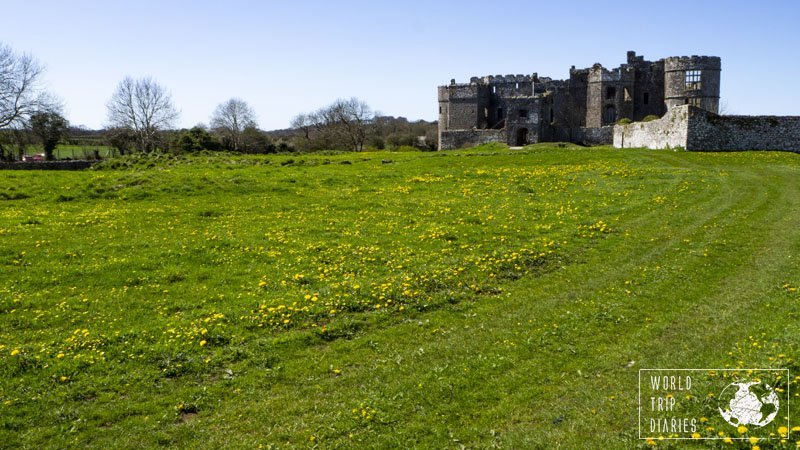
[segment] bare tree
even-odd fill
[[[375,113],[366,103],[356,98],[345,100],[340,99],[328,106],[311,113],[298,115],[292,121],[291,126],[302,133],[302,137],[298,139],[301,147],[311,150],[328,149],[347,149],[355,151],[362,151],[367,140],[374,128]]]
[[[334,104],[329,107],[329,113],[333,119],[333,123],[341,128],[341,133],[354,151],[362,151],[374,118],[373,110],[364,102],[354,97],[348,100],[337,100]]]
[[[257,128],[256,120],[256,116],[252,108],[243,100],[237,98],[233,98],[219,105],[212,115],[210,123],[212,129],[220,133],[229,144],[230,148],[235,151],[239,151],[242,143],[242,135],[246,128]]]
[[[149,152],[155,150],[159,132],[166,129],[172,128],[179,115],[172,102],[171,97],[167,90],[153,79],[148,77],[135,80],[130,77],[125,77],[120,83],[108,103],[108,119],[111,127],[131,130],[136,137],[138,147],[140,151]]]
[[[41,104],[45,99],[39,82],[44,68],[30,55],[16,53],[9,47],[0,42],[0,129],[22,125],[32,114],[41,108]]]

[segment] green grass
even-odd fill
[[[646,448],[637,437],[637,380],[639,368],[776,367],[797,372],[800,267],[800,164],[796,155],[784,153],[699,153],[536,146],[514,151],[489,146],[463,151],[248,157],[226,155],[122,160],[93,171],[46,173],[20,171],[0,173],[0,444],[8,447],[357,448]],[[726,447],[719,440],[695,445]],[[699,398],[699,411],[714,410]]]
[[[95,159],[95,150],[99,154],[101,158],[113,157],[116,153],[113,147],[101,145],[94,146],[59,144],[56,148],[54,153],[55,159],[63,160],[64,159]],[[44,153],[40,147],[30,145],[24,153],[31,156]]]

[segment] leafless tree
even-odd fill
[[[341,128],[342,135],[348,142],[353,150],[358,151],[362,151],[373,121],[374,115],[372,109],[364,102],[356,98],[352,98],[348,100],[337,100],[330,108],[330,115],[332,116],[334,124]]]
[[[299,140],[299,147],[311,150],[330,149],[347,149],[355,151],[362,151],[367,140],[373,129],[375,114],[366,103],[356,98],[346,100],[340,99],[328,106],[311,113],[298,115],[292,120],[291,127],[302,132],[302,136]]]
[[[230,150],[239,151],[242,143],[242,135],[246,128],[257,128],[255,112],[245,101],[237,98],[233,98],[219,105],[212,115],[210,123],[212,129],[222,135],[223,139],[229,144]]]
[[[32,114],[42,109],[42,105],[47,99],[40,85],[40,79],[44,69],[31,55],[15,53],[10,47],[0,43],[0,129],[22,125]]]
[[[167,90],[153,79],[148,77],[135,80],[130,77],[126,77],[120,83],[108,103],[108,120],[112,128],[130,129],[136,137],[138,149],[142,152],[152,152],[156,147],[159,132],[166,129],[172,128],[179,115],[172,102],[171,97]]]

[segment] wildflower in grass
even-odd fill
[[[747,432],[747,428],[745,426],[741,425],[740,424],[737,428],[737,430],[739,434],[743,434]]]
[[[20,350],[18,349],[13,349],[10,353],[11,356],[15,356],[19,354],[20,352]]]
[[[723,440],[724,443],[729,444],[733,444],[733,440],[729,437],[725,437]]]
[[[201,347],[206,345],[207,343],[207,341],[205,340],[201,340],[199,343],[199,344]]]
[[[782,426],[778,428],[778,433],[779,433],[781,437],[787,437],[788,433],[788,428],[784,426]]]
[[[701,437],[700,433],[695,432],[691,434],[692,439],[700,439]]]
[[[754,444],[758,443],[759,439],[758,437],[750,437],[749,440],[750,444]]]

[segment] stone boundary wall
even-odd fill
[[[719,116],[703,112],[692,115],[689,124],[689,137],[686,149],[696,151],[735,151],[758,150],[774,150],[800,152],[800,116]]]
[[[87,169],[98,162],[97,160],[74,160],[72,161],[47,161],[25,162],[0,162],[0,170],[82,170]]]
[[[688,105],[671,109],[660,119],[647,122],[638,122],[622,125],[614,125],[613,130],[613,146],[617,148],[647,148],[656,149],[687,148],[689,113]]]
[[[468,147],[488,143],[506,143],[506,130],[482,129],[473,129],[471,130],[454,130],[442,131],[440,134],[439,149],[442,150],[456,149],[464,147]]]
[[[573,134],[575,142],[588,146],[605,145],[611,145],[613,142],[614,130],[614,126],[605,126],[598,128],[581,128],[573,129]]]
[[[800,116],[720,116],[697,107],[685,105],[670,109],[663,118],[649,122],[635,122],[630,124],[614,126],[613,146],[619,148],[645,148],[658,149],[681,148],[693,151],[727,151],[772,150],[800,152]]]

